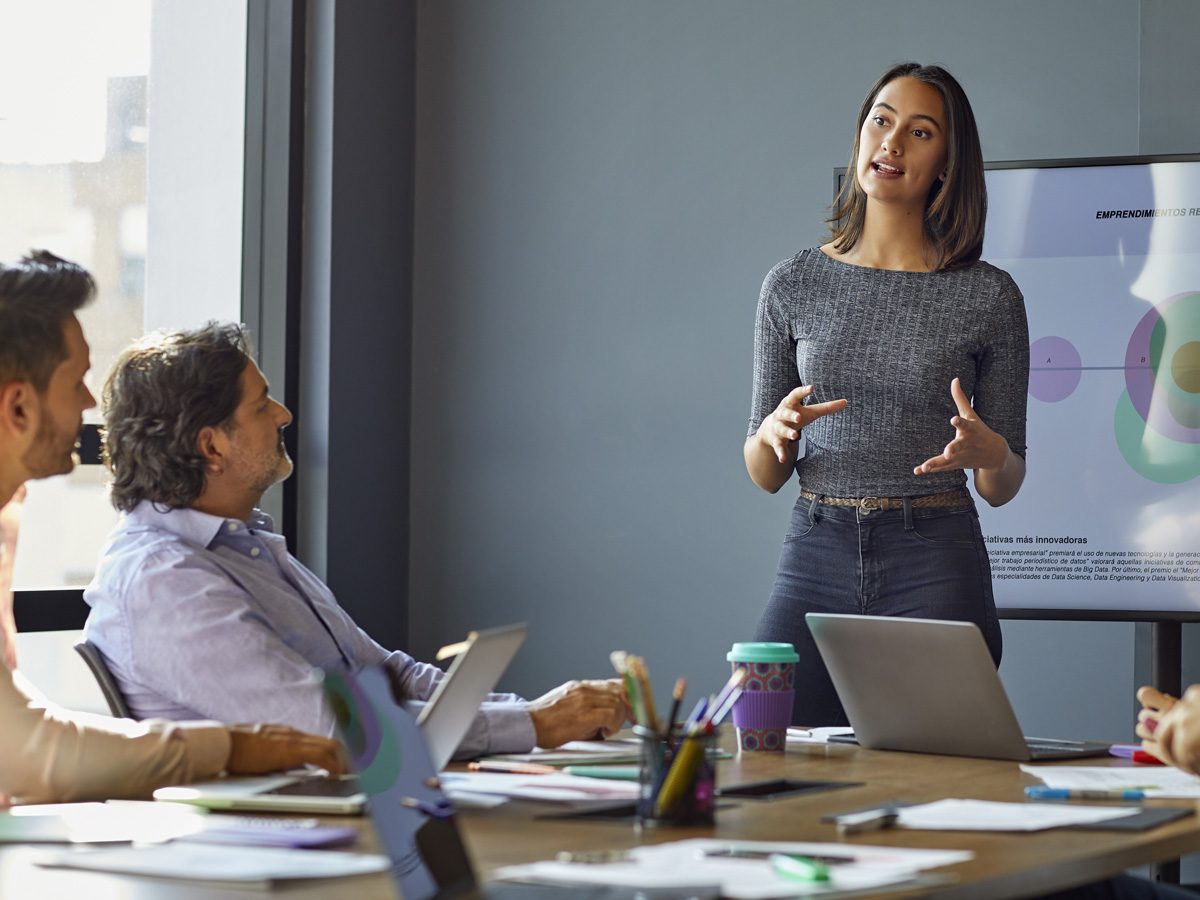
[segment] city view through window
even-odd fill
[[[43,248],[88,267],[98,283],[98,298],[79,315],[92,350],[89,385],[98,399],[105,376],[119,352],[149,327],[188,327],[210,318],[238,318],[240,309],[241,183],[243,166],[246,0],[0,0],[0,32],[6,35],[0,73],[0,260],[12,261],[34,248]],[[71,475],[30,484],[16,557],[14,590],[86,585],[115,516],[107,500],[103,466],[80,466]],[[102,411],[85,413],[85,422],[100,423]]]

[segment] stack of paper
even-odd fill
[[[874,889],[920,881],[920,871],[972,859],[970,851],[944,850],[925,850],[832,843],[793,843],[698,839],[633,848],[627,861],[602,864],[549,861],[500,869],[497,878],[573,885],[602,884],[648,889],[719,887],[720,896],[734,898],[780,898],[806,894],[824,894]],[[826,860],[829,865],[829,882],[800,881],[777,874],[768,854],[791,854]]]
[[[501,754],[484,758],[489,760],[557,766],[576,765],[591,765],[605,763],[637,763],[640,758],[640,742],[635,739],[612,739],[601,741],[573,741],[551,750],[539,748],[527,753]]]
[[[1022,765],[1021,770],[1040,779],[1049,787],[1078,790],[1142,790],[1146,798],[1200,798],[1200,779],[1173,767],[1085,766],[1040,766]]]
[[[327,851],[315,851],[171,843],[162,845],[128,848],[80,849],[43,854],[34,860],[39,866],[67,868],[217,883],[231,882],[267,885],[280,880],[338,877],[383,872],[390,868],[391,862],[384,856]]]
[[[562,803],[605,802],[637,799],[640,787],[634,782],[558,774],[538,775],[504,774],[484,772],[446,772],[441,774],[440,779],[443,788],[453,801],[460,795],[497,795],[510,798]]]
[[[1137,807],[1073,805],[1058,803],[1019,803],[956,799],[946,799],[925,804],[899,808],[897,826],[910,829],[931,830],[1034,831],[1073,825],[1089,824],[1136,814],[1142,811]]]

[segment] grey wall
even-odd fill
[[[749,407],[752,324],[758,289],[771,264],[821,240],[834,166],[845,165],[861,95],[882,70],[900,58],[943,63],[963,82],[977,112],[988,160],[1200,151],[1193,96],[1200,61],[1187,47],[1162,57],[1158,45],[1200,33],[1200,5],[1178,0],[1073,0],[973,3],[951,0],[893,2],[719,2],[715,0],[424,0],[418,4],[415,252],[413,319],[410,629],[418,656],[474,627],[528,619],[532,637],[508,676],[508,687],[532,695],[568,677],[607,674],[606,653],[616,646],[645,654],[662,691],[680,673],[707,692],[722,678],[726,645],[751,633],[768,594],[793,489],[771,498],[749,483],[740,454]],[[1029,731],[1116,739],[1131,737],[1135,625],[1007,622],[1003,675]]]

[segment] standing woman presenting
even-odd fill
[[[835,204],[830,242],[778,263],[765,278],[756,315],[753,406],[743,457],[754,484],[774,494],[796,473],[801,489],[789,525],[773,590],[755,639],[792,642],[799,653],[793,722],[814,725],[844,724],[847,720],[803,618],[810,611],[953,619],[977,623],[998,666],[1003,644],[992,593],[990,567],[973,500],[966,487],[966,470],[973,470],[976,492],[995,507],[1014,498],[1024,478],[1028,332],[1022,295],[1008,274],[980,260],[987,206],[982,154],[972,109],[958,82],[941,67],[904,63],[883,74],[863,102],[845,184]]]

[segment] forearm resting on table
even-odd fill
[[[993,507],[1001,506],[1014,498],[1020,489],[1026,474],[1025,460],[1010,449],[1005,442],[1005,455],[1001,466],[994,468],[978,468],[974,470],[974,481],[976,492]]]
[[[747,471],[753,482],[763,490],[773,494],[779,491],[782,486],[788,482],[795,472],[796,442],[789,443],[788,462],[780,463],[773,448],[764,443],[757,434],[748,437],[744,444],[744,457]]]

